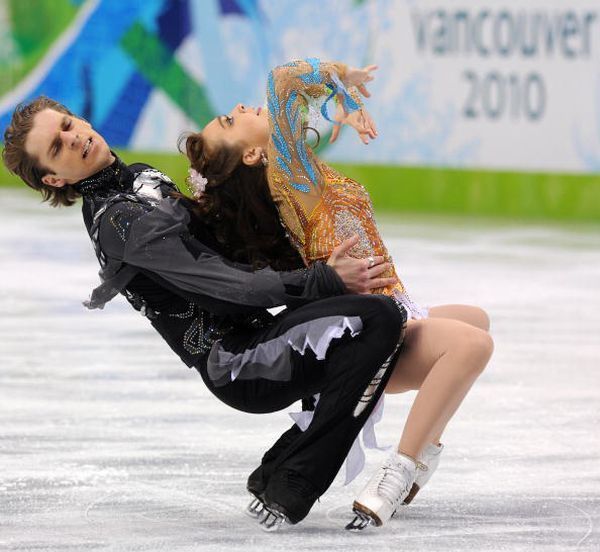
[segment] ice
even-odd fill
[[[457,302],[481,304],[491,315],[496,348],[491,362],[446,432],[444,459],[428,487],[386,527],[352,535],[344,532],[354,495],[386,453],[367,450],[368,470],[347,488],[339,477],[303,523],[279,534],[264,534],[242,511],[248,501],[244,481],[270,443],[291,422],[285,412],[262,416],[239,413],[221,404],[207,392],[197,372],[186,368],[140,315],[119,298],[101,311],[87,311],[80,305],[97,281],[97,264],[77,207],[51,210],[25,190],[1,190],[0,196],[0,550],[23,551],[258,551],[271,550],[518,551],[600,551],[600,225],[555,225],[399,215],[382,219],[381,227],[404,281],[415,300],[423,305]],[[388,396],[378,435],[381,443],[397,443],[413,394]]]

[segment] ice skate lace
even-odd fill
[[[403,465],[388,461],[382,466],[380,476],[373,481],[373,486],[379,496],[381,496],[387,500],[393,505],[395,505],[403,500],[409,492],[414,481],[415,474]]]

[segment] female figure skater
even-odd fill
[[[235,213],[254,208],[254,202],[238,185],[240,172],[252,169],[254,191],[268,186],[288,236],[307,266],[329,257],[335,247],[353,235],[357,244],[349,251],[352,256],[369,260],[369,267],[377,255],[391,262],[389,271],[383,275],[396,278],[396,284],[372,291],[390,296],[405,307],[410,316],[403,348],[386,388],[387,394],[418,390],[397,448],[372,477],[352,505],[357,517],[346,528],[353,529],[385,524],[402,504],[408,504],[427,482],[437,467],[442,447],[440,439],[445,427],[492,355],[493,343],[488,333],[489,319],[481,308],[463,305],[445,305],[422,310],[411,301],[397,275],[376,226],[368,193],[360,184],[338,173],[319,159],[305,143],[305,127],[303,116],[310,100],[337,96],[341,107],[336,119],[355,128],[365,144],[378,135],[371,118],[361,106],[357,91],[369,96],[364,84],[373,79],[374,65],[359,70],[340,63],[328,63],[310,59],[286,64],[271,71],[267,85],[268,110],[237,104],[229,113],[216,117],[199,133],[187,136],[185,147],[191,166],[191,182],[202,182],[195,192],[198,213],[221,229],[222,242],[233,244],[230,253],[243,255],[256,265],[269,264],[277,266],[277,255],[268,244],[261,245],[266,223],[264,215],[256,214],[253,224],[240,226]],[[268,463],[277,453],[279,442],[263,457],[263,465],[250,477],[248,487],[257,497],[268,479]],[[321,106],[321,113],[328,118],[326,100]]]

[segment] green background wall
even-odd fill
[[[403,212],[482,215],[557,220],[600,221],[600,176],[591,174],[581,175],[482,171],[413,167],[335,164],[336,168],[367,186],[377,212]],[[187,170],[186,160],[180,155],[118,151],[126,162],[144,161],[166,172],[183,189]],[[20,181],[0,165],[0,187],[25,187]]]

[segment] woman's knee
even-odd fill
[[[484,369],[492,354],[494,349],[494,343],[492,338],[488,332],[482,329],[472,327],[464,333],[461,342],[461,351],[470,362],[465,363],[465,368],[480,374]]]
[[[487,312],[483,308],[476,306],[470,306],[468,314],[470,324],[486,332],[488,332],[490,328],[490,318]]]
[[[487,312],[483,309],[479,307],[474,307],[476,312],[477,323],[476,323],[478,327],[487,332],[489,331],[490,327],[490,318]],[[493,341],[492,346],[493,348]]]
[[[480,307],[471,305],[464,305],[460,304],[454,305],[444,305],[434,306],[430,308],[430,318],[439,319],[439,318],[456,320],[464,322],[470,325],[485,331],[489,331],[490,325],[490,318],[486,311]]]

